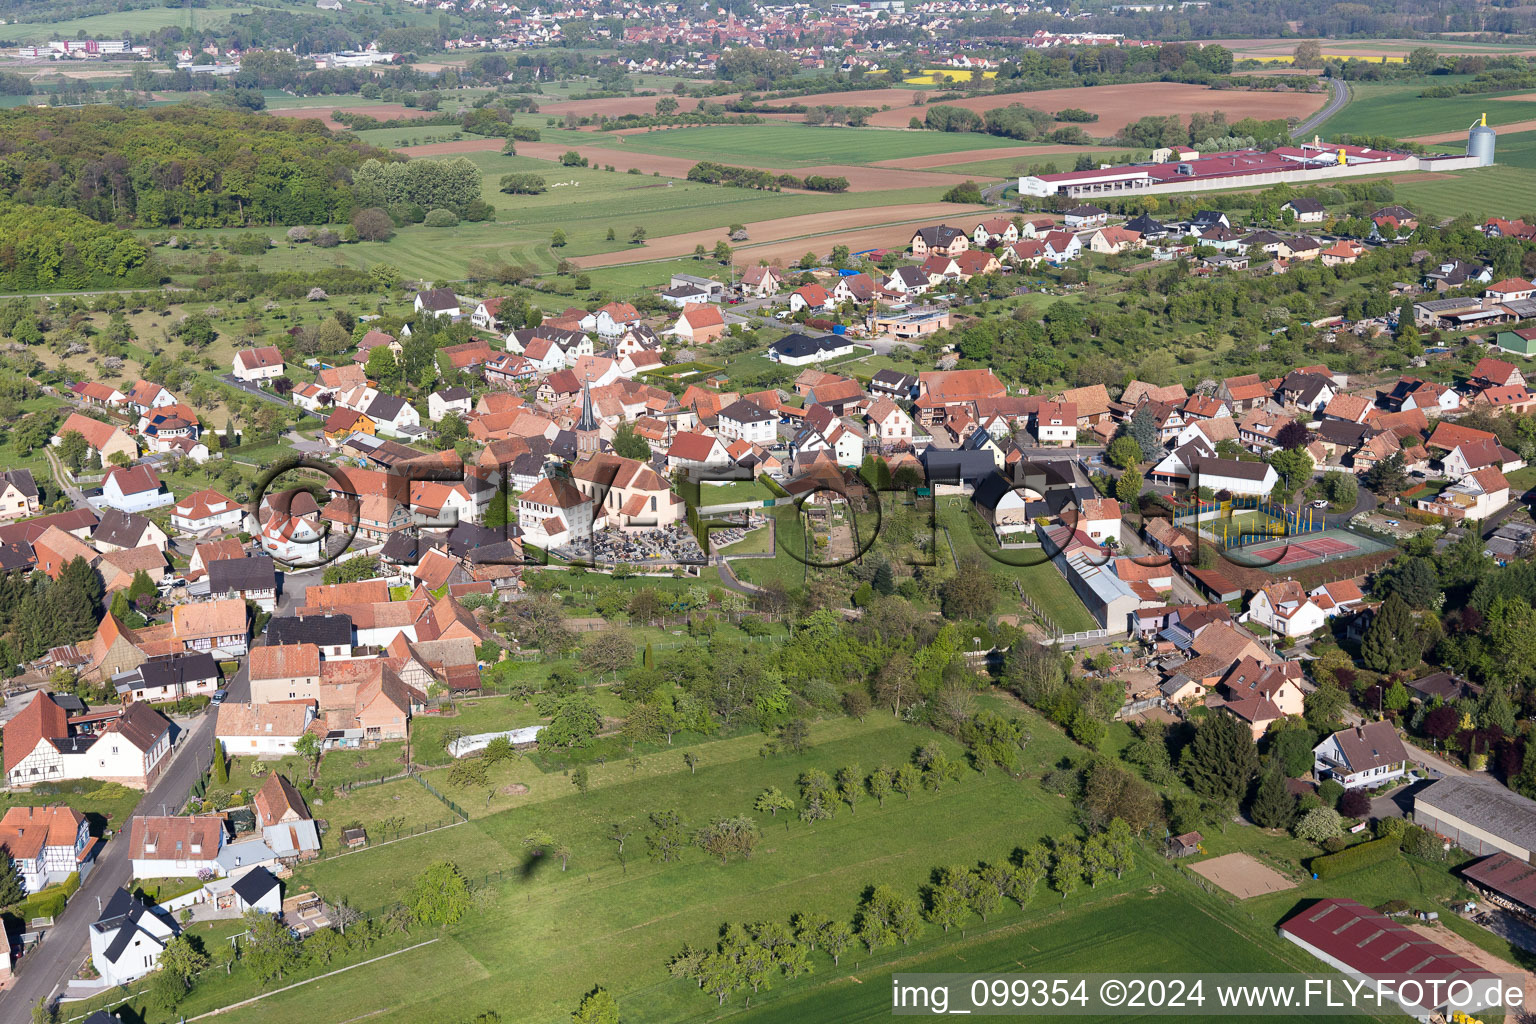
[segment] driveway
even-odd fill
[[[126,835],[120,833],[99,852],[94,869],[38,946],[16,964],[14,984],[0,996],[0,1020],[20,1022],[28,1019],[32,1007],[41,999],[52,999],[75,973],[88,949],[88,928],[117,889],[125,886],[132,874]],[[205,712],[180,736],[172,752],[170,765],[134,810],[137,815],[179,812],[191,789],[210,761],[215,715]]]

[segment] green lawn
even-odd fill
[[[779,168],[831,164],[865,164],[904,157],[1008,146],[1014,143],[999,136],[967,133],[911,132],[903,130],[820,126],[778,122],[759,125],[729,125],[685,127],[610,138],[602,143],[606,148],[668,156],[696,157],[739,166]]]
[[[143,796],[142,792],[114,783],[100,783],[93,780],[81,780],[71,783],[50,784],[42,788],[58,791],[42,792],[20,790],[0,793],[0,812],[15,806],[42,806],[64,804],[82,813],[90,820],[92,834],[99,836],[107,829],[117,830],[125,828],[129,819]]]
[[[1497,163],[1491,167],[1459,172],[1452,177],[1436,180],[1413,181],[1395,185],[1396,197],[1438,218],[1448,218],[1469,214],[1480,219],[1486,216],[1516,216],[1536,209],[1536,177],[1529,168]],[[1495,160],[1503,160],[1504,153],[1498,152]]]
[[[1052,163],[1061,171],[1072,170],[1080,156],[1087,156],[1096,163],[1123,163],[1145,158],[1145,151],[1129,151],[1123,148],[1107,147],[1085,147],[1078,153],[1032,153],[1028,147],[1021,147],[1017,155],[949,165],[933,169],[951,173],[975,175],[979,177],[1009,178],[1024,175],[1033,164]]]
[[[975,515],[967,511],[970,502],[964,498],[941,498],[938,515],[940,530],[938,541],[941,564],[949,561],[949,545],[945,543],[944,527],[948,528],[948,540],[953,543],[955,556],[963,563],[968,556],[982,554],[989,568],[1009,581],[1009,590],[1005,591],[999,605],[1015,607],[1019,604],[1016,593],[1010,590],[1015,580],[1040,606],[1065,633],[1096,629],[1099,625],[1054,564],[1037,551],[999,551],[991,534],[982,535],[983,525]]]

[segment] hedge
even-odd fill
[[[1310,863],[1311,871],[1320,879],[1336,876],[1389,860],[1400,852],[1400,838],[1387,837],[1361,843],[1336,853],[1314,858]]]

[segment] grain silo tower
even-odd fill
[[[1489,166],[1494,164],[1496,132],[1486,124],[1486,114],[1483,114],[1478,122],[1471,126],[1467,144],[1467,155],[1477,158],[1477,166]]]

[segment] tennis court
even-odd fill
[[[1389,550],[1390,545],[1344,529],[1328,529],[1321,532],[1253,542],[1242,546],[1228,548],[1226,553],[1236,564],[1258,568],[1266,568],[1277,572]]]

